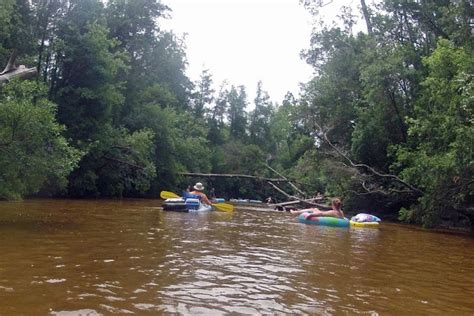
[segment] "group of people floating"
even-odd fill
[[[322,211],[318,208],[296,209],[290,209],[290,213],[294,215],[298,215],[304,213],[311,213],[305,219],[309,219],[312,217],[326,217],[345,218],[344,214],[342,210],[342,204],[340,198],[333,198],[331,201],[331,205],[332,209],[328,211]],[[194,186],[189,186],[187,190],[190,194],[195,195],[200,197],[201,203],[208,205],[211,205],[211,202],[207,196],[204,192],[204,185],[198,181]],[[213,199],[215,198],[214,189],[213,187],[210,193]]]

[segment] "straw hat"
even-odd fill
[[[202,183],[199,182],[194,185],[194,189],[198,191],[203,191],[204,189],[204,187]]]

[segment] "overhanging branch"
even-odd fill
[[[217,174],[199,173],[179,172],[178,174],[183,176],[194,177],[202,177],[207,178],[205,177],[228,178],[239,178],[254,179],[256,180],[268,182],[268,181],[273,182],[289,182],[289,180],[281,178],[267,178],[263,177],[255,176],[240,174]]]
[[[362,168],[381,178],[386,178],[391,179],[399,183],[413,191],[413,192],[422,193],[424,192],[418,188],[417,188],[403,180],[397,176],[390,174],[386,174],[378,171],[368,165],[353,162],[352,160],[331,142],[327,136],[327,132],[324,132],[321,126],[317,122],[313,122],[319,131],[322,136],[317,136],[322,140],[326,142],[336,153],[342,157],[348,162],[350,166],[356,169]]]

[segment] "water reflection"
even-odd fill
[[[322,227],[300,224],[284,213],[240,211],[232,213],[181,213],[163,212],[154,201],[55,201],[44,200],[0,204],[0,315],[18,314],[93,315],[118,313],[155,314],[169,313],[188,314],[314,314],[369,313],[390,314],[473,314],[474,274],[473,238],[462,236],[430,233],[385,223],[378,229],[351,229]]]

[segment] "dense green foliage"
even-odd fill
[[[204,69],[198,81],[192,83],[186,76],[185,43],[172,32],[160,30],[159,20],[169,15],[169,8],[157,0],[69,0],[5,0],[0,3],[0,64],[5,65],[12,49],[18,49],[20,62],[39,69],[37,82],[12,82],[0,88],[0,199],[13,199],[35,194],[47,194],[81,197],[157,197],[162,189],[179,191],[198,180],[216,189],[216,195],[228,198],[264,198],[270,194],[280,200],[285,198],[264,182],[234,178],[183,178],[179,172],[228,173],[276,177],[268,166],[291,179],[306,192],[343,196],[347,211],[368,211],[428,226],[474,227],[473,186],[474,103],[473,8],[469,2],[387,0],[364,11],[368,32],[354,34],[354,14],[347,7],[342,11],[341,26],[322,26],[314,30],[309,48],[301,54],[315,70],[315,77],[305,84],[299,98],[289,94],[278,104],[272,102],[261,81],[257,84],[254,100],[248,100],[248,87],[223,84],[216,87],[210,72]],[[316,1],[302,1],[317,16]],[[283,190],[297,194],[289,185],[279,184]]]
[[[474,223],[473,192],[473,106],[473,86],[474,67],[473,42],[474,26],[470,20],[474,8],[467,2],[450,2],[444,1],[422,2],[390,1],[386,0],[369,17],[369,34],[352,34],[350,24],[350,12],[346,12],[345,29],[336,27],[324,28],[313,34],[311,48],[304,53],[307,60],[318,71],[318,75],[306,86],[305,93],[297,109],[297,120],[304,126],[307,133],[316,137],[320,142],[311,160],[318,161],[320,174],[316,175],[324,184],[327,193],[345,196],[346,206],[360,209],[366,206],[368,211],[398,212],[401,220],[418,223],[427,226],[472,227]]]
[[[76,165],[81,155],[79,151],[72,148],[68,145],[66,140],[61,134],[64,130],[64,126],[58,124],[55,120],[56,106],[46,99],[43,87],[38,87],[36,83],[26,82],[21,83],[15,82],[10,84],[3,90],[0,100],[0,171],[0,197],[8,199],[20,198],[24,195],[38,192],[43,187],[62,189],[67,183],[66,178]]]

